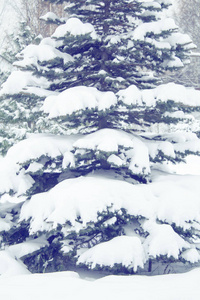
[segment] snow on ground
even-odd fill
[[[200,269],[197,269],[184,274],[174,274],[150,277],[144,276],[109,276],[99,279],[93,281],[80,278],[78,274],[73,272],[61,272],[45,274],[37,274],[27,275],[23,274],[18,276],[6,277],[5,276],[0,278],[0,298],[10,300],[31,300],[35,299],[42,300],[64,300],[68,299],[73,300],[81,299],[94,300],[92,299],[98,300],[102,299],[109,300],[131,299],[138,300],[199,300],[200,290],[199,280],[200,276]]]

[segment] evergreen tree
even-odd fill
[[[66,10],[71,16],[77,16],[82,22],[92,24],[98,37],[85,45],[85,43],[81,46],[79,41],[74,41],[70,35],[59,36],[59,31],[55,33],[59,39],[63,40],[63,45],[61,44],[60,49],[64,49],[73,56],[81,52],[81,57],[78,55],[77,66],[78,70],[75,69],[75,84],[72,79],[71,86],[77,85],[77,80],[80,85],[93,85],[95,81],[97,86],[100,90],[115,90],[126,87],[131,84],[135,84],[139,87],[154,87],[158,79],[157,76],[164,71],[179,69],[188,60],[188,56],[191,46],[191,41],[187,38],[181,40],[177,28],[173,20],[161,18],[163,10],[169,6],[169,1],[151,1],[147,2],[137,1],[129,1],[125,2],[117,1],[105,1],[101,3],[92,1],[69,1]],[[65,85],[71,83],[67,77]],[[80,75],[80,66],[83,68]],[[79,74],[77,79],[77,73]]]
[[[118,273],[154,272],[158,263],[162,274],[170,263],[177,272],[182,261],[185,269],[200,259],[199,251],[195,241],[199,238],[199,200],[198,176],[183,176],[173,175],[173,165],[184,161],[188,155],[200,155],[200,142],[194,131],[198,131],[199,123],[195,117],[200,108],[199,92],[173,83],[153,87],[159,73],[183,66],[193,45],[189,37],[180,33],[172,20],[164,18],[163,10],[169,6],[169,1],[94,1],[69,1],[66,9],[70,11],[71,17],[63,24],[59,26],[51,37],[43,39],[39,45],[30,45],[18,55],[19,61],[14,64],[20,69],[12,74],[1,89],[1,114],[7,125],[9,132],[25,130],[27,138],[11,147],[1,162],[0,177],[2,182],[0,189],[2,207],[1,216],[1,248],[20,243],[22,248],[29,242],[35,245],[39,240],[39,245],[20,257],[32,272],[41,272],[55,270],[86,268]],[[55,20],[54,15],[49,14],[47,20],[51,17]],[[58,4],[64,1],[50,1]]]

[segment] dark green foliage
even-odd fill
[[[29,229],[27,225],[22,226],[18,227],[14,227],[10,230],[7,232],[5,232],[5,231],[1,233],[2,241],[0,242],[7,245],[11,245],[20,243],[24,242],[29,235]]]

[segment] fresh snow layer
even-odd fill
[[[106,211],[108,207],[112,207],[111,211],[117,211],[124,207],[130,214],[138,216],[141,215],[148,218],[152,215],[152,210],[149,204],[148,205],[149,200],[146,194],[147,192],[144,186],[138,185],[133,185],[123,181],[114,180],[101,177],[90,176],[86,177],[81,177],[74,179],[68,179],[61,182],[48,192],[34,195],[30,201],[25,202],[21,210],[21,220],[27,220],[31,217],[31,232],[33,233],[39,230],[50,230],[60,224],[64,225],[68,220],[76,231],[85,227],[88,222],[96,222],[98,219],[98,213]],[[82,221],[82,224],[76,221],[79,217]],[[40,210],[37,209],[39,205]]]
[[[47,22],[58,23],[56,22],[60,23],[61,21],[61,20],[55,13],[51,12],[47,12],[47,13],[39,18],[42,20],[43,20]]]
[[[186,133],[182,132],[169,133],[161,135],[162,140],[154,140],[154,135],[144,138],[115,129],[102,129],[87,135],[66,135],[60,136],[44,134],[32,134],[26,139],[16,144],[10,148],[5,158],[0,161],[0,181],[1,179],[0,194],[7,193],[11,190],[19,196],[23,194],[33,185],[34,181],[29,175],[38,173],[44,166],[47,161],[53,160],[59,158],[60,164],[57,173],[72,168],[80,167],[84,165],[88,166],[98,160],[100,154],[112,168],[121,167],[128,169],[133,174],[140,176],[149,176],[150,172],[154,165],[149,161],[159,158],[160,153],[167,158],[176,159],[177,152],[184,155],[189,150],[194,152],[186,158],[186,163],[174,164],[166,161],[161,165],[155,163],[156,167],[163,170],[167,170],[172,173],[200,175],[198,165],[199,157],[194,155],[200,153],[200,144],[199,140],[195,134],[190,132]],[[85,154],[89,158],[85,162]],[[51,167],[56,171],[56,165]],[[26,170],[22,169],[26,164]],[[191,168],[195,166],[195,169]]]
[[[71,55],[64,53],[61,52],[50,45],[42,43],[42,44],[37,45],[31,44],[29,45],[16,56],[20,61],[15,62],[14,65],[20,67],[24,68],[30,66],[30,65],[35,67],[39,70],[42,69],[39,64],[42,64],[50,62],[55,59],[59,58],[62,59],[65,64],[68,62],[73,61],[73,59]]]
[[[31,273],[27,270],[25,265],[21,262],[16,260],[9,252],[5,251],[0,251],[0,275],[2,274],[5,276],[11,276],[21,274],[29,274]]]
[[[54,158],[63,154],[67,151],[72,150],[72,146],[74,141],[79,137],[77,136],[59,136],[44,134],[32,134],[29,138],[22,141],[16,144],[8,150],[6,158],[11,161],[12,160],[19,164],[25,163],[27,161],[36,160],[42,156],[46,156]]]
[[[166,102],[169,100],[173,101],[176,103],[180,103],[184,105],[195,106],[200,106],[200,91],[196,90],[192,88],[187,88],[182,85],[177,84],[173,83],[169,83],[167,84],[163,84],[153,89],[143,90],[139,90],[136,86],[132,85],[125,89],[118,92],[117,95],[120,101],[126,105],[135,105],[144,106],[142,105],[151,106],[155,106],[157,102]]]
[[[184,86],[172,83],[168,83],[159,86],[153,89],[144,90],[140,90],[134,85],[129,86],[127,89],[121,90],[115,95],[112,91],[104,92],[99,92],[96,88],[83,86],[75,87],[66,90],[57,95],[53,95],[46,98],[43,105],[42,110],[48,114],[49,118],[55,118],[83,111],[84,110],[91,110],[104,111],[116,106],[120,103],[126,106],[154,106],[158,103],[161,102],[165,103],[170,100],[176,103],[180,103],[184,105],[195,106],[200,106],[200,91],[193,89],[184,87]]]
[[[64,300],[68,299],[72,300],[83,299],[93,300],[94,298],[98,300],[107,299],[114,300],[128,299],[132,297],[136,300],[142,300],[146,299],[151,300],[199,300],[200,288],[199,281],[200,273],[200,269],[197,269],[184,274],[173,274],[150,277],[144,276],[109,276],[93,281],[81,279],[77,273],[71,272],[61,272],[45,274],[22,275],[10,277],[0,277],[0,295],[1,299],[30,300],[40,299],[49,300]]]
[[[3,85],[2,83],[2,88],[0,91],[0,96],[8,94],[10,95],[14,94],[23,93],[34,93],[39,96],[47,97],[50,93],[51,95],[53,93],[44,89],[48,88],[49,84],[48,80],[44,78],[38,78],[34,76],[31,72],[15,71],[13,71],[7,80]]]
[[[159,176],[155,176],[152,183],[147,185],[134,185],[120,180],[105,178],[95,174],[90,176],[64,180],[49,191],[32,196],[30,200],[25,202],[22,206],[20,220],[30,220],[30,233],[34,233],[45,230],[49,231],[61,224],[65,229],[65,225],[69,222],[65,230],[70,231],[78,231],[85,228],[89,222],[96,222],[101,220],[101,213],[109,212],[116,214],[122,214],[121,209],[125,209],[128,214],[137,217],[141,216],[147,220],[142,226],[144,231],[149,234],[145,241],[140,240],[141,248],[137,240],[127,239],[127,255],[127,262],[123,261],[119,247],[119,252],[116,251],[116,243],[121,243],[120,239],[115,240],[111,240],[105,244],[99,245],[89,250],[80,257],[80,263],[85,263],[92,267],[96,265],[102,265],[103,261],[109,266],[113,266],[113,261],[119,262],[121,257],[121,263],[127,266],[129,257],[129,267],[135,270],[146,261],[145,253],[151,257],[157,257],[164,255],[178,259],[181,252],[184,254],[185,250],[189,249],[193,246],[187,242],[175,232],[171,225],[175,224],[184,230],[200,230],[200,197],[199,176],[181,176],[175,175]],[[185,258],[193,260],[197,259],[185,254]],[[131,259],[132,247],[137,247],[133,255]],[[107,251],[112,254],[114,255],[107,255]],[[139,247],[143,250],[139,252]],[[156,223],[159,220],[161,224]]]
[[[73,17],[74,18],[69,18],[65,24],[61,25],[57,28],[52,36],[53,38],[57,39],[62,38],[68,35],[80,36],[83,35],[90,35],[91,38],[96,39],[97,37],[94,27],[90,23],[86,23],[80,22],[82,21],[77,18]]]
[[[71,136],[68,137],[64,136],[55,136],[39,134],[32,134],[29,138],[18,143],[10,148],[5,158],[0,161],[1,168],[0,169],[0,178],[1,182],[0,189],[0,194],[9,193],[9,191],[13,191],[18,196],[23,195],[34,183],[34,181],[30,175],[26,174],[24,169],[20,165],[33,160],[33,162],[29,167],[28,172],[35,172],[43,167],[43,165],[36,162],[40,157],[45,156],[50,157],[53,159],[59,156],[62,156],[72,150],[72,145],[77,137]],[[17,197],[13,197],[13,201],[17,201]],[[20,198],[18,200],[20,203]],[[10,202],[12,198],[11,196]]]
[[[131,170],[133,174],[148,175],[150,172],[148,147],[137,137],[132,134],[129,134],[120,130],[108,129],[102,129],[94,133],[84,136],[76,141],[73,145],[75,148],[88,150],[90,149],[97,152],[101,151],[111,153],[107,160],[108,163],[115,166],[124,166],[128,165],[129,170]],[[123,153],[118,156],[118,154],[120,151],[120,147],[124,149]]]
[[[148,237],[146,239],[144,243],[146,245],[148,245],[148,251],[150,256],[155,257],[162,255],[164,256],[171,257],[178,259],[180,251],[185,248],[186,249],[190,247],[188,243],[183,240],[177,233],[175,233],[171,226],[167,224],[161,224],[163,225],[153,223],[153,224],[147,220],[143,228],[145,229],[150,233]]]
[[[92,87],[78,86],[80,87],[75,87],[68,89],[61,93],[57,96],[49,96],[45,101],[43,107],[44,112],[49,114],[49,118],[53,118],[61,116],[69,115],[78,111],[89,109],[105,110],[109,108],[117,103],[117,99],[113,92],[99,92],[96,88]]]
[[[110,241],[99,244],[88,250],[81,255],[80,254],[77,264],[85,263],[84,264],[92,268],[94,268],[99,265],[100,267],[105,266],[114,267],[115,264],[121,264],[127,268],[131,268],[136,272],[139,267],[143,268],[146,260],[145,253],[144,249],[139,238],[137,237],[121,236],[114,238]]]

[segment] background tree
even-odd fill
[[[198,262],[200,257],[197,242],[199,238],[199,177],[173,175],[173,165],[184,161],[188,155],[200,155],[200,141],[194,132],[199,126],[195,113],[199,111],[199,92],[171,83],[150,89],[156,82],[155,76],[161,72],[183,66],[193,45],[189,37],[180,33],[172,20],[164,18],[163,10],[169,6],[169,1],[104,1],[100,2],[94,1],[83,1],[71,2],[66,7],[72,15],[75,11],[81,19],[74,15],[56,29],[55,33],[49,38],[44,38],[39,45],[29,45],[18,55],[19,61],[14,64],[20,69],[12,74],[1,89],[1,114],[11,132],[15,127],[20,133],[24,128],[27,138],[10,148],[1,163],[1,175],[2,230],[1,249],[17,243],[24,249],[27,242],[40,241],[40,245],[35,252],[35,246],[20,257],[32,272],[40,272],[56,270],[85,268],[117,273],[164,272],[170,263],[175,271],[179,271],[181,266],[185,269]],[[142,90],[141,86],[149,87]]]
[[[46,23],[41,20],[41,17],[47,13],[48,12],[52,12],[52,11],[57,14],[60,18],[64,16],[63,5],[59,4],[61,5],[56,6],[48,2],[41,0],[34,1],[30,0],[29,2],[22,0],[22,6],[24,17],[28,26],[31,28],[32,32],[34,32],[36,36],[40,34],[44,37],[51,35],[55,29],[53,26]]]
[[[200,75],[199,71],[200,67],[200,54],[199,56],[200,50],[199,34],[200,24],[199,20],[200,16],[199,14],[200,8],[200,4],[199,0],[192,0],[189,6],[188,2],[184,0],[177,0],[174,7],[173,14],[175,19],[177,23],[181,28],[183,32],[189,34],[195,44],[196,44],[197,48],[191,58],[191,63],[189,67],[184,68],[182,72],[176,74],[176,79],[175,79],[178,83],[182,83],[188,86],[193,86],[199,88],[200,84]]]
[[[4,29],[0,35],[0,46],[1,44],[0,59],[1,70],[0,79],[0,83],[4,82],[12,70],[14,69],[12,65],[15,60],[16,60],[15,55],[21,51],[26,46],[33,41],[34,38],[40,39],[53,33],[55,29],[55,25],[45,23],[40,17],[44,15],[48,12],[53,10],[60,18],[64,16],[63,5],[58,5],[58,7],[52,4],[45,2],[41,0],[33,1],[16,0],[12,1],[4,1],[0,3],[0,18],[2,26]],[[5,19],[4,16],[9,16]],[[8,21],[12,19],[12,22]],[[12,18],[9,17],[10,14]]]

